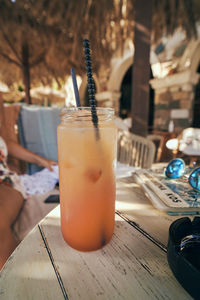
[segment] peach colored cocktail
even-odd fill
[[[97,130],[93,125],[91,118],[90,108],[70,108],[64,110],[61,114],[61,123],[58,127],[58,149],[59,171],[60,204],[61,210],[61,226],[62,234],[66,242],[72,247],[78,250],[85,251],[89,251],[98,249],[105,245],[111,239],[114,229],[115,199],[115,182],[114,165],[116,157],[116,128],[113,122],[113,109],[97,108],[97,112],[99,120]],[[98,134],[95,133],[98,129]]]

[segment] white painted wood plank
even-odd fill
[[[0,300],[33,300],[64,299],[61,289],[57,280],[56,276],[40,233],[38,227],[35,227],[31,233],[27,236],[13,253],[4,267],[0,274]]]
[[[132,176],[128,176],[124,178],[117,180],[117,193],[116,210],[121,213],[130,220],[138,224],[140,228],[141,228],[148,233],[158,241],[162,243],[165,246],[167,246],[168,236],[168,232],[170,224],[176,219],[182,217],[181,215],[177,216],[171,216],[166,213],[162,212],[155,208],[154,208],[149,199],[145,196],[144,192],[137,183],[135,183]]]
[[[85,299],[132,299],[136,300],[165,299],[188,299],[192,299],[176,280],[170,271],[165,253],[126,222],[117,216],[114,236],[109,244],[100,250],[86,253],[77,251],[69,247],[63,240],[60,229],[59,210],[57,207],[41,224],[42,231],[44,232],[56,266],[62,279],[65,289],[70,300]]]

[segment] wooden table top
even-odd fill
[[[188,293],[182,288],[173,275],[167,263],[166,249],[169,225],[178,217],[170,216],[153,208],[141,189],[134,181],[129,173],[125,177],[117,179],[116,221],[114,234],[110,243],[100,250],[92,252],[79,252],[69,247],[63,239],[60,229],[60,215],[59,206],[54,209],[46,218],[42,220],[22,242],[11,256],[0,274],[0,300],[37,299],[41,300],[54,299],[93,299],[132,299],[136,300],[165,299],[192,299]]]

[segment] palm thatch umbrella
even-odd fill
[[[66,75],[70,73],[71,67],[75,68],[77,74],[82,75],[85,71],[84,62],[82,52],[82,38],[87,37],[91,42],[91,48],[94,52],[93,59],[93,65],[94,71],[98,74],[100,68],[108,68],[113,53],[122,54],[126,38],[134,40],[135,10],[135,5],[137,1],[142,1],[143,5],[152,0],[78,0],[74,1],[70,0],[61,1],[53,0],[38,0],[32,1],[26,0],[14,1],[0,0],[0,61],[1,69],[0,80],[7,83],[10,86],[17,82],[24,83],[26,94],[26,101],[30,103],[30,84],[33,87],[39,83],[47,84],[51,83],[54,78],[57,82],[61,86]],[[188,38],[197,37],[196,27],[196,23],[200,18],[200,5],[198,0],[153,0],[153,21],[152,30],[154,42],[163,34],[172,34],[176,28],[181,26],[186,33]]]
[[[177,28],[181,28],[186,33],[186,37],[189,39],[193,38],[197,38],[197,22],[200,21],[200,0],[153,0],[153,24],[152,28],[153,28],[152,32],[154,40],[155,41],[163,35],[172,35]]]

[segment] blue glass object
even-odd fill
[[[200,167],[197,168],[191,172],[190,176],[189,177],[189,184],[196,190],[200,191]]]
[[[165,174],[168,178],[172,179],[176,179],[181,177],[184,173],[185,169],[185,163],[182,159],[178,158],[174,158],[176,159],[171,160],[169,164],[168,165],[165,170]]]

